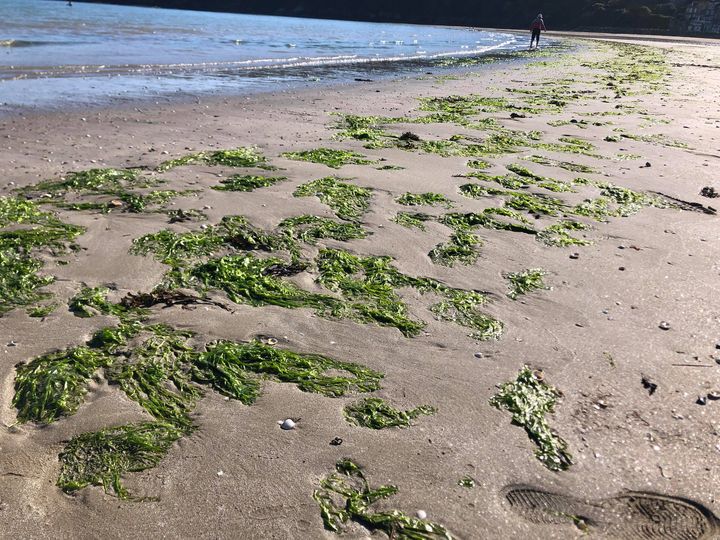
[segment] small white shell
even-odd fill
[[[427,513],[423,510],[417,510],[416,515],[419,519],[423,519],[423,520],[427,518]]]
[[[281,429],[286,430],[292,430],[295,428],[296,424],[292,419],[285,419],[280,425]]]

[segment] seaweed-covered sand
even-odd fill
[[[717,266],[720,52],[713,44],[584,41],[507,61],[457,61],[464,73],[233,99],[97,111],[15,116],[0,120],[2,191],[0,202],[0,383],[0,528],[3,536],[274,538],[582,538],[701,539],[717,536],[718,410],[720,397]]]

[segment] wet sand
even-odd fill
[[[361,222],[373,235],[361,240],[319,242],[363,255],[388,255],[406,275],[432,277],[454,287],[488,292],[492,301],[482,310],[505,324],[499,341],[473,341],[464,327],[433,319],[427,300],[413,290],[401,291],[414,317],[428,323],[419,337],[406,338],[395,328],[317,317],[311,310],[239,305],[216,293],[233,311],[211,306],[153,308],[152,320],[195,332],[197,341],[249,340],[259,335],[275,336],[283,348],[355,362],[386,374],[378,395],[402,410],[425,404],[438,408],[436,415],[417,418],[411,428],[376,431],[347,424],[342,408],[362,396],[334,398],[301,391],[294,385],[266,382],[259,400],[250,407],[208,391],[192,415],[198,430],[177,442],[157,467],[123,477],[129,491],[158,500],[140,502],[122,501],[94,486],[66,496],[56,485],[62,445],[77,434],[150,418],[146,412],[100,376],[77,413],[45,427],[17,423],[12,401],[15,365],[50,351],[83,344],[97,329],[114,323],[113,317],[76,318],[65,304],[83,286],[113,285],[115,300],[128,292],[151,291],[168,268],[151,257],[127,255],[133,239],[160,229],[195,230],[199,223],[168,225],[165,213],[61,212],[62,220],[88,228],[66,266],[56,266],[49,258],[44,272],[58,277],[50,288],[61,307],[45,319],[30,318],[21,307],[0,318],[0,537],[332,538],[311,495],[341,457],[361,463],[372,486],[394,483],[400,492],[379,505],[414,515],[420,509],[458,538],[582,538],[585,532],[573,523],[534,523],[513,511],[503,490],[521,484],[583,500],[599,501],[630,490],[689,499],[719,515],[717,401],[698,406],[696,399],[720,388],[716,351],[719,313],[717,216],[687,210],[647,207],[629,217],[612,217],[581,233],[592,246],[548,247],[527,234],[478,228],[483,243],[477,263],[450,267],[433,264],[427,253],[452,234],[445,226],[430,222],[425,231],[407,229],[390,220],[402,207],[393,200],[406,192],[439,192],[454,202],[456,212],[480,211],[503,200],[463,198],[457,186],[476,180],[455,177],[468,172],[467,157],[447,157],[396,148],[364,149],[358,140],[335,141],[332,113],[417,117],[418,97],[478,94],[521,98],[506,91],[546,80],[573,79],[572,88],[596,91],[592,98],[575,101],[556,114],[545,112],[512,119],[507,111],[479,114],[512,129],[542,132],[543,142],[569,135],[592,143],[599,155],[635,154],[635,159],[604,159],[534,149],[490,158],[492,174],[503,174],[511,162],[568,183],[578,176],[713,207],[720,204],[699,194],[706,185],[719,189],[720,139],[720,49],[715,45],[673,44],[666,58],[671,72],[661,90],[621,96],[590,79],[601,71],[581,64],[613,56],[612,49],[588,47],[549,65],[475,67],[462,76],[361,84],[245,98],[64,114],[31,115],[0,119],[2,195],[9,195],[13,188],[95,167],[150,167],[192,151],[257,146],[288,181],[247,193],[211,190],[221,178],[239,171],[196,164],[167,172],[168,188],[201,190],[167,208],[203,209],[212,225],[227,215],[243,215],[257,227],[270,230],[285,218],[302,214],[334,216],[316,197],[293,198],[295,187],[334,173],[373,190],[372,206]],[[488,404],[498,385],[514,379],[524,364],[543,371],[545,381],[563,392],[549,425],[566,441],[574,463],[567,471],[552,472],[533,456],[535,447],[522,428],[511,424],[511,415]],[[338,170],[279,157],[281,153],[322,147],[352,150],[405,169],[386,172],[367,165],[347,165]],[[408,129],[425,140],[447,138],[459,133],[483,139],[488,133],[449,123],[386,126],[396,135]],[[504,273],[543,268],[549,288],[510,300]],[[598,174],[580,174],[521,160],[534,153],[595,167]],[[659,134],[689,149],[638,140],[605,141],[618,127],[638,136]],[[632,537],[627,528],[611,526],[596,531],[596,537]],[[280,431],[276,420],[301,417],[294,431]],[[369,531],[351,522],[347,538],[368,538]],[[636,107],[625,115],[603,116],[620,104]],[[575,118],[590,121],[588,126],[547,124]],[[457,486],[464,475],[476,479],[473,489]],[[657,384],[651,396],[641,379]],[[302,287],[318,287],[305,275]],[[579,203],[583,191],[566,196]],[[536,225],[553,222],[527,216]],[[416,208],[438,215],[441,209]],[[685,519],[670,512],[670,522]]]

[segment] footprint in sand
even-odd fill
[[[514,485],[504,488],[503,494],[512,511],[529,521],[542,524],[573,525],[587,532],[593,531],[603,533],[612,538],[632,540],[701,540],[715,538],[720,531],[720,522],[709,509],[691,500],[646,492],[629,492],[605,499],[587,501],[525,485]]]

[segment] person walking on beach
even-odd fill
[[[533,49],[533,45],[535,42],[535,47],[539,47],[540,36],[542,31],[546,31],[546,29],[543,18],[543,14],[539,14],[532,23],[530,28],[532,33],[531,38],[530,49]]]

